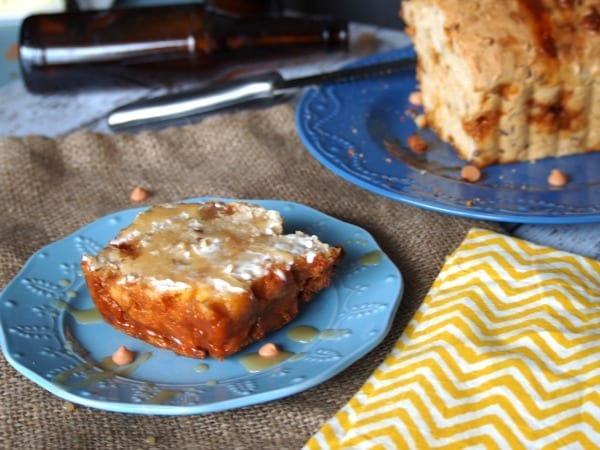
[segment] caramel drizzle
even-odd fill
[[[526,14],[532,27],[532,31],[537,43],[538,51],[545,56],[553,59],[557,57],[557,50],[555,41],[553,35],[553,30],[552,23],[549,11],[543,5],[541,0],[517,0],[521,10]]]

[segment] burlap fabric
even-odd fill
[[[316,162],[303,147],[296,133],[292,105],[279,105],[269,109],[216,116],[195,125],[133,135],[104,135],[82,132],[57,139],[36,137],[0,139],[0,202],[3,212],[0,224],[0,289],[4,287],[17,273],[30,255],[40,248],[109,213],[133,206],[128,196],[135,185],[143,186],[152,193],[146,203],[156,203],[196,196],[211,196],[289,200],[305,204],[369,230],[401,270],[406,282],[405,294],[391,332],[382,345],[333,379],[303,393],[265,404],[215,414],[171,417],[121,414],[79,407],[72,412],[65,411],[64,402],[26,379],[0,357],[0,449],[126,449],[145,448],[180,449],[297,449],[356,392],[391,348],[423,298],[439,271],[446,255],[460,243],[469,228],[476,225],[492,229],[496,226],[426,211],[371,194],[336,176]]]

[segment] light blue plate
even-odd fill
[[[21,271],[2,293],[0,299],[0,342],[7,360],[21,373],[42,387],[65,400],[100,409],[130,413],[183,415],[207,413],[257,404],[291,395],[312,387],[334,376],[377,346],[388,332],[403,293],[403,281],[399,271],[365,230],[336,219],[303,205],[282,201],[247,200],[280,211],[285,220],[285,232],[300,230],[319,236],[326,243],[343,245],[346,253],[331,286],[317,295],[292,323],[265,338],[293,354],[288,360],[260,372],[250,372],[241,362],[244,355],[255,353],[264,342],[255,344],[223,362],[212,359],[199,360],[178,356],[122,334],[100,320],[81,274],[79,263],[83,253],[96,253],[144,208],[133,209],[109,215],[42,249],[32,256]],[[122,344],[135,351],[141,364],[114,369],[102,364]],[[319,333],[314,340],[304,343],[288,336],[288,332],[302,325],[313,327]],[[208,198],[195,198],[186,201],[204,201]]]
[[[387,76],[359,81],[327,84],[308,89],[301,99],[297,109],[296,120],[301,139],[312,155],[331,171],[365,189],[389,198],[435,211],[479,219],[523,223],[580,223],[600,221],[600,152],[561,158],[549,158],[532,163],[497,165],[483,169],[483,179],[473,184],[461,180],[460,171],[465,162],[459,159],[449,144],[443,144],[432,131],[418,129],[407,111],[418,112],[408,101],[409,94],[418,89],[413,70]],[[356,64],[365,64],[414,56],[414,52],[410,47],[379,54],[362,60]],[[405,146],[406,139],[416,131],[430,146],[425,155],[416,155]],[[553,168],[558,168],[569,176],[570,182],[562,188],[551,188],[547,182],[548,175]]]

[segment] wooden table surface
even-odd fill
[[[55,93],[48,95],[34,95],[27,92],[17,74],[14,80],[0,87],[2,102],[0,110],[0,136],[5,137],[38,134],[54,137],[64,135],[74,131],[83,129],[104,133],[112,133],[106,123],[106,116],[108,112],[117,107],[139,99],[184,89],[190,86],[162,87],[132,86],[125,89]],[[399,31],[352,23],[350,27],[351,45],[348,55],[337,55],[309,62],[297,61],[278,67],[284,76],[297,76],[323,70],[331,70],[343,64],[370,53],[383,51],[398,47],[407,43],[407,37]],[[551,246],[600,260],[600,222],[587,224],[559,225],[506,224],[507,229],[514,235],[534,242]],[[188,119],[190,124],[197,119]]]

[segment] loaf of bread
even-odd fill
[[[82,268],[91,297],[105,320],[124,333],[185,356],[200,358],[207,356],[223,359],[288,323],[297,316],[301,304],[310,300],[315,293],[328,286],[342,255],[342,249],[322,242],[318,238],[299,232],[283,235],[282,218],[278,212],[247,203],[210,201],[203,203],[184,203],[155,206],[140,214],[95,256],[83,255]]]
[[[444,140],[452,144],[463,158],[480,166],[562,156],[600,150],[600,3],[596,0],[404,0],[401,4],[400,13],[407,26],[407,33],[412,37],[418,60],[417,74],[427,124]]]

